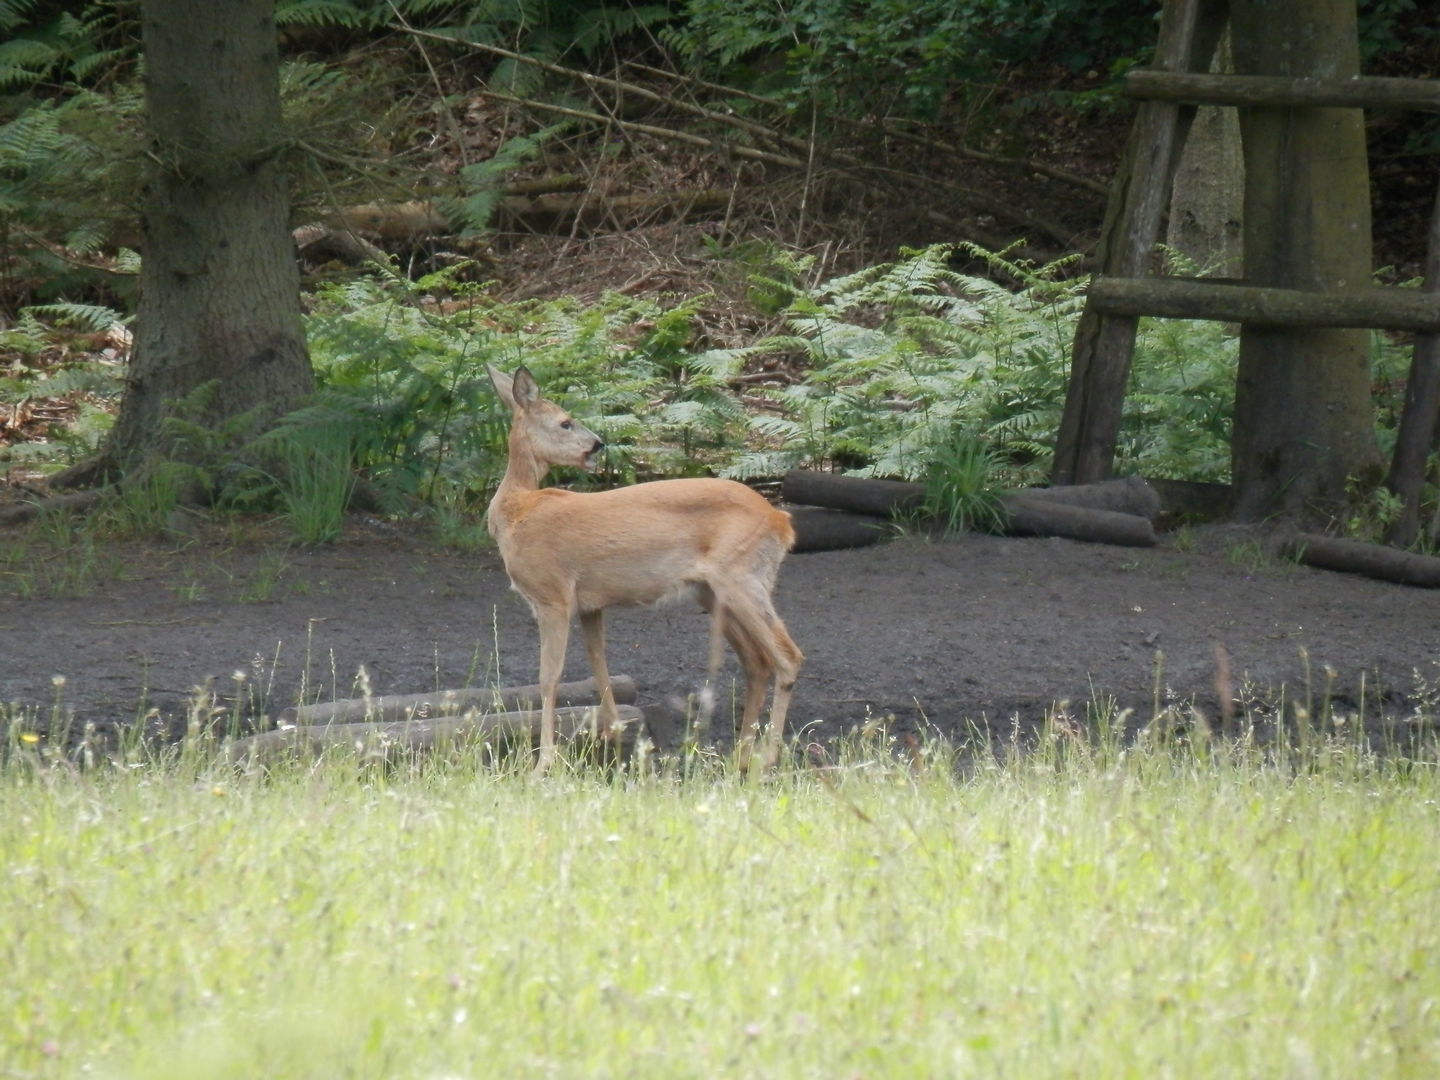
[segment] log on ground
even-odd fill
[[[1021,497],[1028,501],[1063,504],[1138,516],[1154,521],[1162,510],[1162,498],[1150,482],[1139,475],[1084,484],[1025,489],[1012,493],[1014,497]]]
[[[799,507],[787,507],[796,533],[796,542],[793,549],[796,553],[855,548],[872,545],[894,534],[885,520],[877,516],[811,506]]]
[[[1046,536],[1126,546],[1154,546],[1157,542],[1154,525],[1148,518],[1137,515],[1033,498],[1028,493],[1005,496],[1001,501],[1007,517],[1005,533],[1014,536]]]
[[[1066,487],[1026,490],[1001,497],[1008,523],[1004,531],[1011,535],[1053,536],[1128,546],[1154,546],[1157,537],[1150,516],[1158,512],[1159,499],[1142,478]],[[783,489],[785,500],[880,517],[912,511],[923,503],[925,489],[919,484],[795,470],[785,475]],[[1108,507],[1131,506],[1143,513],[1128,513]]]
[[[786,501],[882,517],[913,512],[923,504],[925,496],[923,484],[803,470],[786,472],[783,482],[783,495]],[[1162,509],[1162,499],[1144,477],[1131,476],[1086,484],[1026,489],[1013,493],[1017,497],[1136,515],[1153,520]]]
[[[1232,499],[1232,491],[1228,484],[1156,478],[1147,481],[1158,495],[1161,503],[1161,511],[1168,521],[1185,520],[1218,521],[1228,518]]]
[[[411,756],[459,748],[477,743],[532,745],[539,737],[542,715],[537,709],[375,723],[328,724],[288,727],[236,740],[224,749],[227,762],[242,766],[267,766],[283,761],[311,761],[323,756],[354,755],[360,760],[390,762]],[[556,711],[557,740],[565,743],[584,737],[610,744],[624,754],[633,743],[644,724],[644,712],[635,706],[618,706],[619,729],[603,733],[597,731],[598,710],[593,706],[563,708]]]
[[[1352,573],[1401,584],[1429,588],[1440,588],[1440,557],[1423,555],[1384,546],[1308,533],[1299,533],[1285,545],[1286,552],[1300,562],[1313,567]]]
[[[458,715],[468,711],[501,712],[538,708],[541,702],[539,685],[505,687],[449,689],[424,694],[398,695],[343,700],[284,709],[279,718],[280,726],[309,726],[363,722],[383,723]],[[599,696],[594,678],[576,681],[557,686],[557,707],[598,704]],[[612,690],[616,704],[634,704],[637,692],[634,680],[624,674],[611,677]]]
[[[0,507],[0,525],[22,524],[33,520],[47,513],[61,513],[90,509],[99,503],[107,492],[101,489],[88,489],[81,491],[50,496],[43,498],[10,504]]]
[[[924,488],[919,484],[888,480],[867,478],[805,470],[791,470],[783,477],[782,492],[785,501],[884,518],[918,509],[924,500]]]

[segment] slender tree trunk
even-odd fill
[[[1331,509],[1344,498],[1347,478],[1365,471],[1379,472],[1380,458],[1373,430],[1367,331],[1245,326],[1241,339],[1232,454],[1237,518],[1253,520],[1274,515],[1305,516]],[[1368,172],[1362,111],[1336,108],[1245,108],[1240,111],[1245,160],[1244,242],[1246,277],[1251,284],[1322,291],[1360,289],[1369,285],[1372,267]],[[1232,4],[1232,41],[1236,70],[1240,74],[1344,77],[1359,74],[1355,0],[1248,0]]]
[[[298,274],[289,232],[287,183],[279,162],[284,145],[278,89],[278,59],[272,0],[143,0],[142,9],[151,167],[144,198],[141,286],[134,351],[120,414],[109,445],[110,465],[126,472],[151,455],[183,452],[166,433],[164,421],[187,398],[186,418],[213,427],[254,409],[257,427],[298,403],[314,387],[300,319]]]

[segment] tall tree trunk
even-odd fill
[[[1381,467],[1373,430],[1367,331],[1303,330],[1245,326],[1241,338],[1232,453],[1236,516],[1252,520],[1274,515],[1307,516],[1333,507],[1343,499],[1347,477]],[[1366,287],[1372,270],[1369,186],[1362,112],[1354,109],[1245,108],[1240,111],[1245,160],[1244,244],[1246,276],[1251,284],[1324,291]],[[1232,4],[1232,44],[1237,74],[1352,76],[1359,74],[1355,0],[1246,0]]]
[[[278,57],[272,0],[143,0],[142,11],[151,166],[144,198],[141,285],[134,350],[120,412],[109,448],[109,464],[125,472],[153,454],[177,452],[163,425],[182,399],[193,398],[185,417],[211,427],[255,409],[258,424],[292,407],[314,388],[300,317],[298,272],[289,231],[287,181],[278,162],[284,147],[278,86]]]

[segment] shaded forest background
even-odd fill
[[[901,250],[946,244],[943,272],[1052,294],[1086,272],[1132,107],[1119,92],[1123,72],[1148,60],[1159,5],[1110,2],[834,3],[512,4],[283,0],[276,7],[295,238],[306,275],[312,353],[340,289],[353,310],[372,300],[353,291],[385,262],[392,299],[408,281],[406,302],[442,316],[474,302],[599,304],[608,348],[641,352],[685,389],[665,403],[720,412],[699,425],[673,418],[662,440],[682,443],[682,470],[709,466],[702,447],[736,418],[701,393],[721,384],[746,408],[793,418],[818,358],[812,343],[744,351],[785,334],[835,277],[894,260]],[[0,48],[0,306],[12,409],[0,422],[12,483],[27,484],[88,452],[108,425],[134,307],[143,152],[137,3],[6,0],[0,23],[11,36]],[[1440,138],[1433,120],[1377,112],[1369,121],[1378,279],[1410,281],[1418,272]],[[1411,0],[1377,0],[1359,5],[1365,73],[1428,77],[1440,52],[1434,27]],[[915,454],[855,425],[827,432],[813,457],[842,468],[915,473],[940,449],[932,438]],[[1004,464],[1033,480],[1045,451],[1039,405],[1019,386],[985,438]],[[763,445],[796,431],[750,418],[751,454],[728,469],[761,476],[778,461]],[[1219,457],[1191,446],[1159,463],[1160,472],[1223,480]],[[431,386],[392,405],[395,411],[466,405],[460,379],[444,390]],[[846,333],[887,328],[880,301],[853,297]],[[623,477],[675,469],[644,450],[619,465]],[[727,357],[724,370],[706,385],[681,356]],[[326,355],[356,342],[332,339],[317,350],[323,383],[339,386]],[[872,410],[918,407],[881,383]],[[520,308],[486,315],[494,331],[526,326]],[[1177,391],[1160,382],[1139,397],[1144,409]],[[1377,365],[1377,380],[1399,392],[1394,363]],[[1196,429],[1224,425],[1223,402]],[[658,305],[622,311],[615,297]],[[1057,334],[1045,363],[1064,353]],[[1193,372],[1183,386],[1205,396]]]

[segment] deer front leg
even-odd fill
[[[547,608],[536,612],[540,635],[540,679],[542,715],[539,757],[535,769],[537,776],[550,772],[556,758],[555,716],[558,685],[562,676],[568,639],[570,617],[568,610]]]

